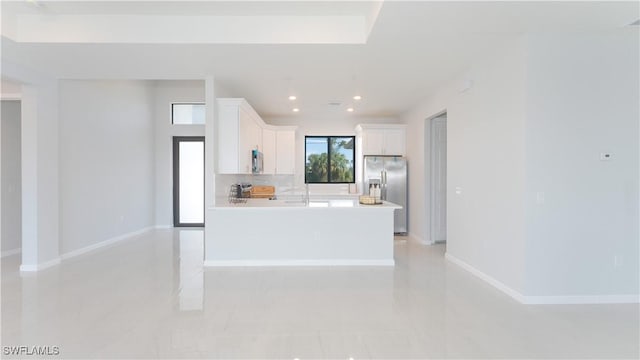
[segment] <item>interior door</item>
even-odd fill
[[[431,120],[431,143],[432,147],[431,164],[431,242],[442,242],[446,241],[446,202],[447,204],[446,193],[446,121],[446,117],[439,117]]]
[[[204,137],[173,137],[173,193],[174,205],[173,203],[174,223],[174,227],[204,227]]]

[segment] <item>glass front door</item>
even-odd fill
[[[204,137],[174,137],[173,142],[173,176],[174,184],[173,188],[174,206],[174,226],[178,227],[193,226],[204,226]]]

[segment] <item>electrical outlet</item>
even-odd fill
[[[543,192],[537,192],[536,195],[536,203],[539,204],[544,204],[545,202],[545,193]]]

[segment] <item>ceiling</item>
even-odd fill
[[[366,1],[342,2],[317,1],[249,2],[196,1],[192,2],[146,1],[133,2],[111,1],[62,2],[58,1],[2,1],[2,58],[63,79],[200,79],[212,74],[230,96],[245,97],[263,117],[301,117],[322,119],[336,116],[395,117],[426,97],[444,82],[468,68],[473,61],[493,53],[528,32],[557,32],[616,31],[640,18],[639,2],[405,2],[388,0],[383,3]],[[294,104],[286,98],[292,94],[298,97]],[[345,109],[352,106],[356,109],[347,116]],[[356,93],[364,98],[359,101],[351,99]],[[329,106],[328,102],[340,102],[341,106]],[[292,113],[293,106],[301,109],[299,113]]]

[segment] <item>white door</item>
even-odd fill
[[[446,148],[446,115],[431,119],[431,242],[442,242],[446,241]]]

